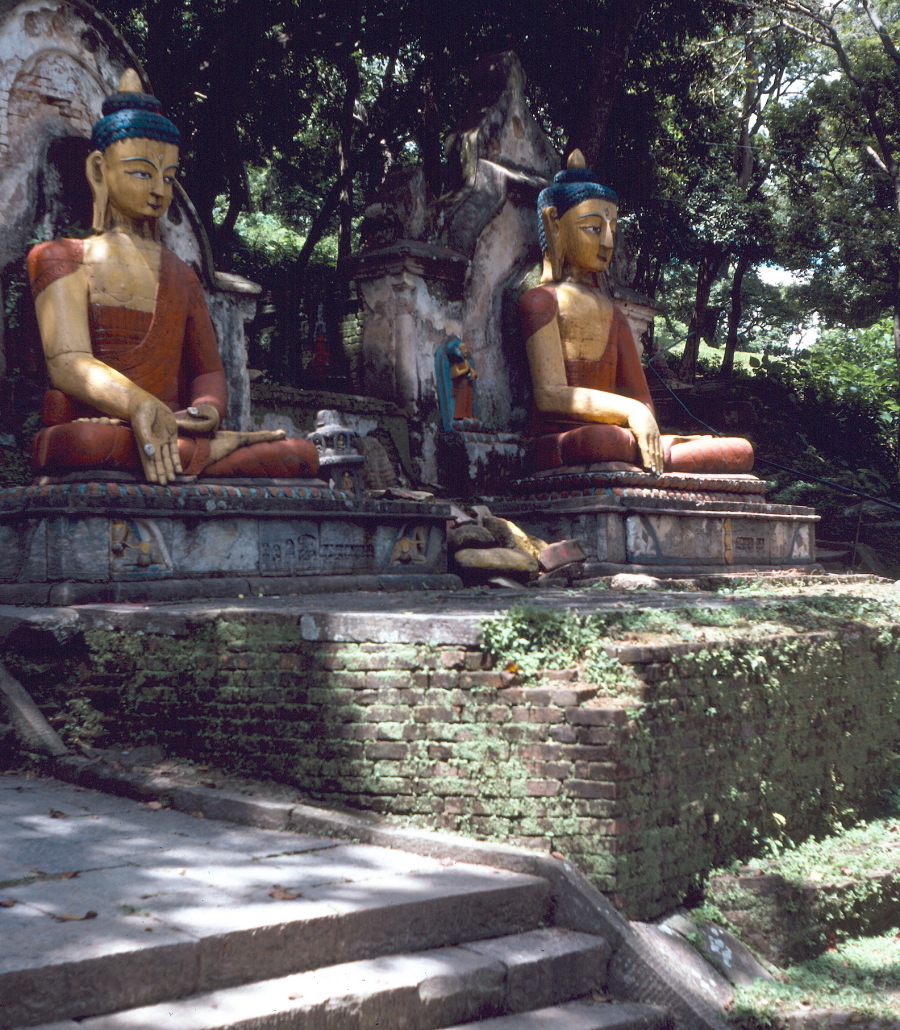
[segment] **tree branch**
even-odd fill
[[[865,149],[867,153],[881,170],[890,176],[890,171],[876,151],[868,144]]]
[[[892,41],[885,25],[874,5],[870,0],[861,0],[862,5],[866,12],[873,26],[881,41],[884,51],[893,61],[900,69],[900,52]]]

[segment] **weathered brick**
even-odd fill
[[[565,782],[564,787],[566,794],[572,797],[581,798],[616,799],[616,784],[572,779]]]
[[[565,715],[566,720],[573,725],[596,726],[624,725],[628,720],[627,712],[623,708],[607,707],[579,707],[566,708]]]
[[[557,795],[561,789],[561,783],[557,780],[526,780],[526,787],[527,794],[532,797],[549,797]]]
[[[423,705],[411,710],[410,714],[416,722],[429,723],[448,723],[456,720],[457,715],[452,708],[445,706]]]
[[[550,728],[548,734],[552,740],[563,743],[573,743],[577,740],[576,731],[571,725],[555,725]]]
[[[512,721],[546,724],[553,724],[561,722],[564,717],[563,710],[549,706],[540,706],[536,707],[517,707],[512,710]]]
[[[367,745],[365,749],[365,755],[367,759],[377,760],[386,759],[405,759],[409,751],[409,744],[400,742],[376,742]]]
[[[487,671],[473,671],[469,672],[464,672],[459,675],[458,682],[460,688],[468,690],[479,689],[499,689],[502,685],[501,677],[499,673]]]
[[[620,767],[616,763],[608,762],[586,762],[580,761],[575,763],[575,777],[580,779],[601,780],[611,780],[617,778],[617,774]]]

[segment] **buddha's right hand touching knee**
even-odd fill
[[[142,392],[142,396],[135,397],[129,411],[129,421],[136,440],[145,476],[148,482],[164,485],[175,478],[182,470],[177,447],[178,426],[174,413],[160,400]]]
[[[639,402],[634,402],[634,408],[628,411],[627,423],[628,427],[634,434],[641,456],[642,463],[650,472],[661,473],[664,465],[659,429],[655,419],[645,405]]]

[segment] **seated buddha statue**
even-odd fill
[[[314,475],[319,465],[316,450],[309,441],[286,438],[283,431],[237,432],[219,429],[228,404],[226,379],[200,283],[193,270],[158,242],[158,222],[170,205],[179,156],[179,130],[161,113],[159,101],[143,92],[135,71],[125,72],[117,92],[103,103],[103,115],[94,127],[86,170],[94,201],[92,235],[85,239],[59,239],[38,244],[28,254],[28,267],[44,354],[53,388],[44,395],[43,428],[34,440],[33,465],[37,473],[49,476],[89,470],[137,473],[150,483],[164,485],[179,475],[297,477]]]
[[[746,473],[753,469],[753,449],[747,440],[706,436],[661,436],[647,383],[632,333],[626,319],[601,288],[600,278],[611,262],[619,199],[586,168],[580,150],[569,157],[567,169],[558,173],[538,198],[539,233],[545,258],[541,285],[524,293],[519,304],[533,388],[535,451],[537,470],[607,463],[608,470],[642,467],[649,472]]]

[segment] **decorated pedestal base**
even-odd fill
[[[319,481],[180,481],[165,487],[118,480],[95,479],[0,490],[0,603],[47,604],[155,600],[333,590],[434,588],[458,585],[456,577],[447,575],[446,534],[447,504],[399,500],[358,500]]]
[[[609,472],[583,467],[560,470],[516,482],[513,498],[492,502],[492,513],[514,521],[531,534],[548,541],[577,538],[588,557],[586,572],[599,575],[628,570],[680,576],[721,572],[757,572],[792,569],[815,570],[815,512],[812,508],[765,503],[765,482],[749,475],[696,475],[680,473]]]

